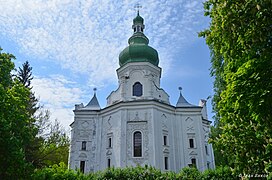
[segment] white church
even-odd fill
[[[138,11],[138,15],[133,20],[133,24],[132,28],[134,32],[128,41],[129,45],[119,55],[119,67],[117,71],[119,86],[117,90],[113,91],[107,98],[107,104],[105,108],[101,108],[98,101],[95,93],[90,102],[86,105],[81,104],[75,105],[74,114],[74,121],[71,125],[71,142],[69,158],[69,169],[79,169],[85,173],[93,172],[105,169],[111,167],[141,166],[148,165],[166,171],[172,171],[179,172],[182,168],[190,166],[195,166],[201,171],[211,168],[215,168],[214,156],[212,146],[208,142],[211,121],[208,120],[205,100],[200,100],[199,105],[193,105],[187,102],[181,93],[176,105],[171,105],[169,101],[169,96],[160,86],[161,73],[162,69],[158,66],[159,62],[158,54],[156,50],[148,45],[149,40],[143,33],[144,27],[144,19],[140,16]]]

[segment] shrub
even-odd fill
[[[219,167],[214,170],[212,170],[210,169],[203,172],[202,175],[203,180],[219,180],[217,179],[231,180],[240,179],[238,175],[232,172],[230,168],[228,167]]]
[[[179,173],[175,173],[170,171],[166,172],[162,172],[161,170],[148,166],[141,167],[141,166],[134,167],[118,168],[110,168],[103,171],[99,171],[94,173],[90,173],[86,175],[82,174],[81,172],[68,169],[64,163],[60,163],[59,165],[54,165],[48,168],[44,168],[39,170],[36,170],[32,176],[32,179],[37,180],[60,180],[64,179],[69,180],[106,180],[104,179],[111,180],[178,180],[216,180],[221,179],[228,180],[239,179],[239,175],[233,173],[230,168],[226,167],[220,167],[214,170],[208,170],[201,172],[195,168],[191,168],[187,167],[182,169]]]

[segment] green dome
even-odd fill
[[[135,24],[140,23],[140,24],[144,24],[144,20],[139,14],[139,12],[136,17],[133,19],[133,23]]]
[[[120,53],[119,58],[119,65],[122,66],[129,62],[149,62],[153,64],[154,65],[158,66],[159,62],[159,60],[157,51],[153,48],[147,45],[143,44],[139,44],[135,43],[137,44],[132,44],[127,47]]]
[[[129,46],[124,49],[119,55],[119,65],[122,66],[130,62],[149,62],[157,67],[159,63],[158,53],[155,49],[149,46],[148,45],[149,41],[147,37],[145,36],[143,32],[144,26],[143,22],[144,20],[138,13],[137,17],[133,19],[133,24],[132,28],[134,29],[134,34],[128,39]]]

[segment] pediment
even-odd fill
[[[106,155],[111,155],[112,153],[109,149],[106,153]]]
[[[81,158],[87,158],[87,155],[84,153],[82,153],[78,156]]]
[[[198,154],[194,151],[192,151],[188,154],[191,155],[196,155]]]
[[[193,119],[190,117],[188,117],[184,120],[188,122],[189,120],[189,122],[193,122]]]
[[[169,149],[168,148],[164,148],[163,151],[163,153],[169,153]]]

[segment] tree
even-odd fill
[[[39,150],[42,146],[43,140],[42,138],[37,136],[39,130],[36,121],[37,121],[37,117],[35,117],[35,114],[40,107],[38,104],[38,99],[37,99],[32,91],[31,81],[33,80],[32,72],[32,68],[27,60],[24,64],[23,62],[22,69],[20,66],[16,76],[21,83],[27,88],[28,88],[30,92],[29,96],[29,100],[27,105],[27,109],[29,113],[30,118],[34,118],[34,119],[28,126],[32,128],[32,129],[36,129],[34,136],[31,138],[31,142],[27,144],[26,149],[26,161],[27,161],[32,164],[35,168],[39,167],[36,160],[39,155]]]
[[[16,58],[12,55],[7,53],[2,53],[2,49],[0,47],[0,115],[0,135],[1,133],[0,140],[0,179],[16,179],[27,178],[32,170],[31,165],[25,159],[25,155],[26,147],[30,142],[35,133],[35,129],[29,126],[34,120],[30,118],[27,106],[29,99],[30,90],[26,88],[19,82],[17,78],[12,78],[11,70],[14,70],[14,63],[11,61]]]
[[[57,120],[52,124],[50,118],[50,114],[49,110],[44,109],[43,106],[38,105],[38,100],[32,91],[31,81],[33,80],[32,72],[32,68],[27,60],[18,70],[17,77],[24,86],[29,89],[30,93],[28,105],[28,109],[29,115],[35,119],[34,123],[30,124],[33,128],[37,129],[35,136],[31,140],[31,142],[27,145],[26,150],[26,160],[30,163],[36,168],[40,168],[51,165],[60,163],[61,162],[68,164],[69,143],[69,139],[63,128],[62,128]]]
[[[59,164],[61,162],[66,163],[64,164],[68,165],[68,159],[70,142],[69,138],[66,133],[65,131],[57,120],[55,120],[53,124],[50,125],[48,138],[45,139],[41,152],[40,157],[41,155],[41,161],[44,167],[45,166],[50,166],[55,164]]]
[[[31,116],[34,116],[37,110],[40,108],[38,104],[38,100],[35,96],[33,92],[30,90],[32,90],[31,82],[33,79],[32,72],[32,68],[27,60],[24,64],[23,62],[22,69],[20,66],[19,68],[17,76],[18,80],[27,88],[31,91],[30,95],[29,107],[28,108]]]
[[[2,53],[2,49],[0,47],[0,125],[0,145],[0,179],[29,179],[31,174],[35,168],[39,168],[47,165],[46,160],[52,160],[52,162],[57,163],[63,161],[67,163],[68,155],[69,140],[65,132],[61,129],[59,124],[54,124],[50,126],[49,116],[49,112],[44,113],[40,112],[35,116],[36,110],[42,107],[36,107],[37,101],[34,95],[31,91],[30,82],[32,79],[32,75],[28,76],[26,72],[23,79],[20,78],[11,73],[15,71],[14,63],[11,61],[16,58],[12,54]],[[47,149],[46,146],[55,147],[55,149],[51,148],[51,151],[47,151],[47,157],[39,161],[40,156],[46,154],[41,150]],[[48,153],[53,158],[58,157],[57,162],[50,159]],[[41,133],[48,130],[49,132],[48,137]],[[31,74],[31,68],[27,68],[29,69],[28,73]],[[42,162],[40,167],[39,165],[38,162]],[[50,131],[50,127],[54,130]],[[54,140],[49,141],[50,138]]]
[[[20,66],[19,69],[18,74],[17,76],[20,82],[26,87],[31,89],[32,88],[31,86],[31,82],[33,79],[32,72],[32,68],[27,60],[24,64],[23,62],[22,69]]]
[[[272,106],[272,26],[271,22],[272,16],[272,2],[265,0],[246,0],[240,1],[218,0],[208,0],[204,3],[205,15],[211,17],[210,28],[198,34],[206,39],[206,42],[211,51],[212,60],[211,75],[215,77],[214,87],[215,93],[213,100],[213,108],[216,113],[216,122],[218,130],[218,135],[212,138],[215,148],[220,149],[222,153],[228,160],[229,165],[233,167],[239,172],[249,174],[263,173],[272,171],[272,114],[271,112]]]

